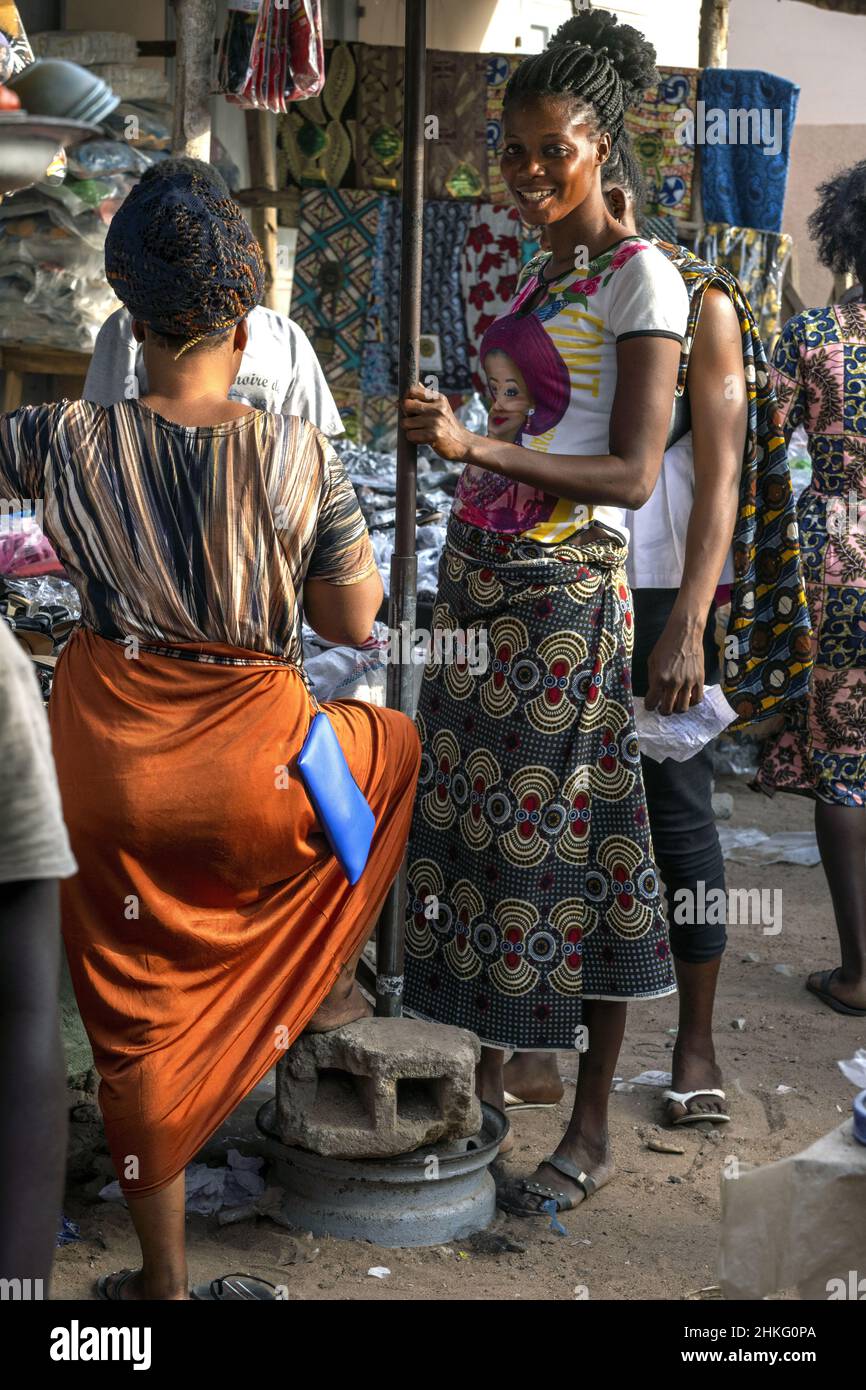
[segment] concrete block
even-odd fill
[[[326,1033],[302,1035],[277,1066],[276,1129],[281,1142],[325,1156],[367,1158],[404,1154],[441,1140],[468,1138],[480,1131],[482,1114],[474,1089],[474,1069],[480,1057],[480,1043],[473,1033],[460,1029],[405,1019],[366,1018]]]

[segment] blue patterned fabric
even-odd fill
[[[711,138],[714,133],[714,112],[723,111],[726,139],[736,138],[737,130],[729,113],[758,112],[758,117],[749,121],[749,129],[754,136],[761,128],[761,138],[741,143],[699,143],[701,166],[701,194],[705,221],[778,232],[781,227],[791,140],[800,88],[788,80],[759,70],[705,69],[700,80],[699,96],[705,105],[706,132]],[[766,153],[776,130],[780,132],[779,153]],[[700,128],[695,133],[700,141]]]
[[[424,206],[424,240],[421,333],[439,336],[443,366],[437,373],[441,389],[454,393],[472,390],[467,333],[460,278],[461,256],[470,224],[471,204],[450,200],[430,200]],[[366,322],[361,383],[364,395],[386,396],[397,391],[399,359],[399,255],[402,221],[400,202],[396,197],[384,194],[381,198]]]

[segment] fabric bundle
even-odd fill
[[[428,91],[427,110],[439,123],[434,137],[426,142],[427,198],[434,199],[450,197],[476,199],[486,195],[488,183],[486,117],[487,59],[482,55],[441,52],[433,52],[428,67]]]
[[[726,143],[712,143],[706,137],[701,145],[702,198],[705,221],[778,233],[781,229],[790,147],[800,88],[786,79],[756,70],[705,69],[699,85],[707,131],[698,134],[710,137],[723,131]]]
[[[626,113],[625,127],[632,139],[647,185],[646,213],[686,220],[691,217],[694,168],[694,147],[691,142],[697,97],[699,71],[695,69],[659,67],[659,83],[645,93],[639,105]]]
[[[469,350],[461,284],[461,259],[474,208],[451,199],[426,202],[424,209],[424,274],[422,288],[421,337],[438,340],[440,365],[430,365],[443,391],[461,392],[471,389]],[[399,363],[398,354],[399,306],[400,302],[399,253],[403,215],[398,199],[384,195],[380,202],[371,287],[366,324],[362,386],[365,395],[386,396],[397,389]]]
[[[697,239],[695,251],[704,261],[723,267],[736,277],[751,308],[768,355],[772,352],[780,327],[784,274],[792,249],[792,238],[787,234],[719,224],[707,224]]]
[[[354,390],[360,387],[361,358],[379,212],[379,195],[359,190],[308,190],[302,193],[291,311],[293,319],[308,333],[329,383]]]
[[[325,44],[325,82],[321,94],[296,104],[290,112],[277,118],[277,142],[278,178],[280,186],[355,187],[357,182],[355,160],[355,133],[357,98],[357,65],[353,45],[342,43]]]

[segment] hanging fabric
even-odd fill
[[[291,308],[292,317],[310,338],[330,386],[359,389],[360,383],[363,340],[379,211],[379,197],[374,193],[352,190],[309,190],[302,192]]]
[[[429,375],[435,376],[442,391],[459,392],[471,389],[469,350],[461,281],[461,261],[474,207],[452,199],[428,201],[424,208],[424,277],[422,290],[420,374],[422,381]],[[381,197],[366,322],[362,384],[365,396],[386,396],[397,391],[399,361],[400,247],[403,210],[395,196]]]
[[[399,190],[401,180],[404,68],[403,50],[397,47],[360,44],[357,51],[358,63],[358,100],[357,151],[358,185],[364,189]]]
[[[659,83],[645,92],[638,106],[627,111],[625,123],[647,183],[645,211],[649,214],[665,215],[684,220],[690,219],[692,211],[692,195],[695,157],[693,140],[699,69],[659,67]]]
[[[469,210],[469,225],[461,256],[460,278],[467,325],[468,353],[472,386],[483,393],[487,386],[480,372],[478,348],[486,329],[508,309],[515,295],[518,277],[523,261],[523,245],[522,226],[516,207],[480,203]]]
[[[488,176],[488,195],[491,203],[506,202],[508,193],[500,171],[500,158],[503,135],[503,120],[502,116],[505,88],[510,77],[522,59],[520,55],[501,55],[495,54],[486,56],[486,132]]]
[[[356,187],[355,138],[357,91],[357,64],[353,44],[326,42],[325,47],[325,84],[320,95],[296,104],[290,112],[277,118],[278,181],[280,186]]]
[[[426,142],[426,195],[428,199],[461,198],[477,199],[488,195],[488,164],[486,130],[487,59],[483,55],[433,51],[429,56],[427,110],[436,123]]]
[[[700,94],[703,105],[702,129],[696,132],[700,143],[702,204],[705,221],[775,232],[781,231],[790,147],[800,88],[785,78],[757,70],[705,69],[701,77]]]
[[[772,354],[781,326],[782,294],[785,271],[792,249],[792,238],[786,233],[767,232],[715,223],[705,225],[696,241],[695,252],[703,261],[720,266],[735,276],[751,308],[768,355]]]

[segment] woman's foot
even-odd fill
[[[585,1201],[588,1195],[585,1186],[545,1160],[528,1178],[510,1185],[510,1191],[504,1194],[510,1210],[514,1210],[515,1205],[523,1209],[520,1214],[545,1213],[545,1202],[553,1199],[525,1189],[536,1186],[562,1194],[567,1200],[558,1204],[558,1210],[569,1210]],[[580,1136],[575,1137],[565,1136],[553,1156],[576,1168],[592,1179],[592,1194],[611,1180],[616,1171],[612,1157],[608,1138],[601,1140]]]
[[[705,1093],[722,1088],[722,1073],[716,1062],[712,1038],[691,1039],[681,1034],[675,1043],[672,1060],[672,1090],[680,1093],[695,1092],[699,1093],[685,1104],[671,1100],[666,1103],[666,1113],[669,1124],[688,1114],[712,1116],[726,1113],[726,1103],[722,1098]]]
[[[808,976],[806,987],[824,1001],[828,1002],[826,996],[852,1010],[866,1010],[866,979],[858,978],[850,979],[845,976],[842,966],[830,971],[816,971]]]
[[[362,1018],[373,1016],[374,1009],[363,995],[354,978],[346,980],[341,976],[308,1023],[305,1032],[312,1033],[331,1031]]]
[[[179,1289],[172,1289],[165,1285],[156,1285],[145,1283],[143,1271],[122,1270],[100,1277],[97,1284],[98,1296],[108,1301],[174,1301],[189,1300],[189,1294],[186,1285]]]
[[[556,1052],[516,1052],[504,1067],[504,1090],[526,1103],[535,1105],[556,1104],[563,1099],[564,1089],[558,1069]]]

